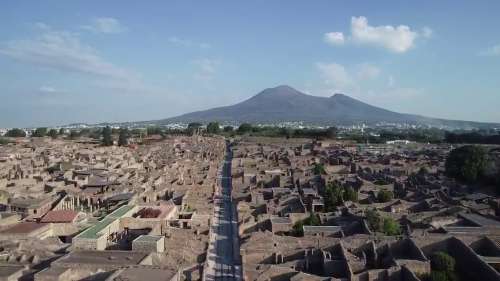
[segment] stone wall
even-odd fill
[[[471,248],[458,239],[453,237],[448,240],[449,245],[448,249],[448,253],[453,256],[456,260],[456,267],[461,275],[470,279],[466,280],[500,280],[500,274],[494,268],[489,265],[478,256],[475,253]]]
[[[160,239],[156,240],[150,239],[152,240],[147,241],[141,240],[142,235],[132,242],[132,249],[133,251],[144,252],[164,252],[165,248],[165,241],[164,237],[160,237]]]
[[[103,235],[97,238],[85,238],[77,237],[73,238],[72,243],[74,249],[83,250],[105,250],[107,246],[107,236]]]

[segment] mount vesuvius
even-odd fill
[[[373,106],[343,94],[335,94],[330,97],[322,97],[305,94],[289,86],[279,86],[273,88],[269,88],[246,100],[235,105],[219,107],[211,109],[189,113],[158,121],[162,123],[183,122],[201,122],[205,123],[211,121],[244,123],[242,122],[258,123],[295,122],[299,121],[311,124],[326,124],[349,125],[362,123],[373,124],[382,122],[393,123],[403,123],[419,125],[461,127],[485,127],[498,126],[499,124],[464,121],[448,120],[426,117],[418,115],[399,113]]]

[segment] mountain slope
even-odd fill
[[[307,123],[326,124],[338,124],[349,125],[363,122],[369,124],[382,122],[397,123],[405,123],[436,126],[469,126],[483,124],[474,122],[445,120],[425,117],[417,115],[398,113],[370,105],[342,94],[336,94],[330,97],[321,97],[304,94],[288,86],[279,86],[274,88],[269,88],[250,98],[234,105],[221,107],[189,113],[160,121],[161,123],[178,122],[207,122],[211,121],[228,122],[237,122],[266,123],[302,121]]]

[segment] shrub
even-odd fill
[[[401,227],[399,223],[395,220],[389,217],[383,219],[383,231],[385,234],[390,236],[399,235],[401,234]]]
[[[440,271],[453,272],[455,269],[455,259],[449,255],[443,252],[437,252],[432,255],[431,260],[431,267],[433,270]]]
[[[294,236],[298,237],[302,237],[304,234],[303,229],[303,225],[304,225],[302,221],[297,221],[293,226],[291,234]]]
[[[369,226],[372,231],[374,231],[379,232],[381,229],[381,225],[382,219],[379,213],[374,209],[370,209],[365,212],[366,219]]]
[[[315,163],[313,169],[313,173],[316,175],[326,175],[326,171],[323,164],[319,163]]]
[[[313,226],[317,226],[321,224],[320,220],[317,215],[316,215],[313,213],[311,213],[309,217],[304,220],[303,223],[304,225]]]
[[[377,195],[377,200],[381,203],[383,203],[388,202],[394,198],[394,196],[393,192],[385,189],[383,189],[379,191]]]
[[[446,272],[444,271],[432,271],[430,275],[430,280],[433,281],[448,281],[448,277]]]

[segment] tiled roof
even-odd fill
[[[42,227],[47,226],[47,224],[38,223],[32,222],[23,222],[14,225],[8,228],[1,231],[0,230],[0,234],[27,234],[37,230]]]
[[[56,211],[49,211],[41,220],[41,222],[46,223],[68,223],[73,222],[74,219],[78,216],[79,212],[70,210],[58,210]]]

